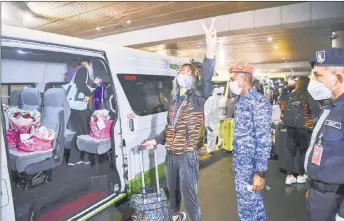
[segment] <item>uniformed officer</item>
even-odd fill
[[[321,116],[313,132],[309,148],[306,154],[305,165],[305,169],[309,178],[309,186],[307,203],[308,217],[309,221],[344,221],[344,120],[344,49],[340,48],[331,48],[326,50],[316,52],[313,56],[311,62],[313,66],[313,71],[311,81],[308,87],[309,92],[315,100],[331,99],[330,104],[323,109]]]
[[[268,168],[268,159],[272,146],[272,131],[271,127],[272,109],[270,102],[252,86],[252,75],[254,71],[253,66],[240,62],[228,68],[231,76],[230,89],[233,93],[237,95],[237,101],[235,115],[235,119],[233,148],[234,152],[233,161],[233,169],[235,176],[235,185],[237,194],[238,212],[241,221],[265,221],[266,219],[262,195],[259,191],[263,190],[265,183],[265,175]]]

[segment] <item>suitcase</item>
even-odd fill
[[[288,156],[289,152],[287,146],[287,131],[285,126],[284,126],[282,121],[274,121],[272,125],[272,131],[273,135],[272,140],[273,144],[272,153],[278,156],[278,164],[280,169],[284,171],[285,170],[286,170]]]
[[[143,188],[141,193],[133,195],[130,201],[130,205],[134,210],[134,214],[132,217],[132,221],[172,221],[172,216],[171,216],[167,202],[167,198],[165,193],[163,189],[160,189],[159,180],[157,160],[157,151],[155,147],[154,151],[156,178],[157,188],[145,187],[144,175],[143,158],[143,148],[141,148],[140,152],[141,178],[142,186]]]
[[[271,156],[272,158],[277,157],[278,157],[278,148],[280,145],[280,135],[281,135],[280,131],[279,131],[282,126],[283,128],[283,126],[281,121],[273,121],[272,126],[272,145]],[[278,145],[277,143],[278,141]]]
[[[288,140],[287,129],[282,123],[277,132],[278,134],[278,139],[276,139],[277,152],[278,156],[278,164],[281,172],[286,172],[287,170],[287,162],[289,158],[291,155],[288,149],[287,144]],[[295,158],[294,156],[294,161],[293,166],[294,164],[293,173],[297,173],[299,172],[298,170],[300,162],[300,156],[299,152],[297,152]]]
[[[222,143],[222,147],[225,151],[229,152],[233,151],[233,147],[234,131],[234,119],[230,118],[223,121],[221,125],[221,131]]]

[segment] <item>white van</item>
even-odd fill
[[[1,99],[2,104],[10,106],[30,105],[38,99],[34,93],[29,93],[17,99],[15,97],[18,92],[29,91],[39,91],[43,103],[39,105],[43,115],[48,114],[50,118],[63,119],[49,111],[45,111],[47,106],[62,108],[49,99],[54,97],[52,88],[59,88],[64,84],[69,83],[64,81],[65,74],[75,59],[86,58],[91,60],[95,76],[101,77],[106,88],[107,95],[104,102],[114,121],[112,131],[111,148],[100,157],[104,160],[95,164],[82,164],[74,166],[68,166],[64,158],[67,148],[60,142],[53,142],[53,149],[47,152],[21,152],[14,146],[8,146],[6,132],[8,128],[8,121],[5,110],[1,109],[1,208],[0,220],[5,221],[37,220],[41,221],[50,220],[85,220],[135,192],[140,191],[141,186],[140,177],[139,154],[135,149],[146,139],[151,138],[162,131],[165,127],[172,83],[177,71],[178,67],[184,63],[190,63],[189,60],[165,56],[127,48],[117,47],[104,43],[2,25],[1,46]],[[144,152],[144,166],[148,184],[154,182],[153,158],[149,152]],[[159,170],[160,176],[164,175],[163,163],[165,156],[165,148],[158,148]],[[65,133],[57,137],[64,141]]]

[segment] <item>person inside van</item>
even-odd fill
[[[286,105],[282,110],[283,116],[283,122],[287,128],[287,145],[289,152],[287,163],[287,177],[285,183],[289,185],[296,183],[305,183],[307,178],[304,169],[304,163],[305,155],[309,145],[312,131],[315,125],[314,122],[314,118],[320,114],[320,107],[316,101],[309,95],[307,88],[310,80],[308,77],[302,76],[296,81],[296,90],[287,96]],[[293,172],[297,172],[298,176],[294,177]],[[297,157],[297,152],[300,155]]]
[[[72,166],[83,163],[88,164],[89,162],[85,157],[84,152],[79,152],[77,145],[77,137],[80,135],[88,135],[90,132],[89,120],[92,114],[91,110],[92,108],[92,93],[90,89],[95,87],[103,81],[98,76],[95,80],[94,78],[93,71],[90,60],[86,59],[81,59],[77,65],[81,67],[76,71],[74,81],[76,85],[78,92],[82,92],[85,96],[84,101],[88,103],[86,110],[75,110],[71,109],[71,113],[70,118],[72,126],[75,132],[72,142],[72,146],[70,152],[70,156],[68,160],[68,165]],[[90,79],[94,79],[94,82]]]
[[[172,99],[169,111],[166,129],[152,140],[147,141],[142,145],[149,149],[153,149],[158,143],[166,146],[165,172],[170,196],[170,207],[173,218],[173,221],[182,221],[186,219],[186,214],[181,212],[180,213],[181,199],[184,199],[184,204],[191,221],[201,221],[201,210],[197,198],[197,191],[199,168],[197,149],[198,138],[203,121],[203,111],[204,105],[211,92],[211,80],[213,76],[215,67],[215,55],[217,36],[213,21],[209,31],[203,24],[206,34],[207,51],[203,63],[203,72],[200,78],[197,68],[191,64],[186,64],[182,65],[177,76],[174,81],[172,92]]]

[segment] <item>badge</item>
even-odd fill
[[[243,70],[244,68],[244,63],[243,62],[239,62],[237,65],[237,69],[239,70]]]
[[[325,51],[319,51],[317,52],[316,53],[316,59],[318,63],[323,63],[325,60]]]
[[[323,147],[319,144],[318,144],[314,146],[314,149],[312,159],[312,163],[318,166],[320,166],[323,150]]]
[[[339,122],[332,121],[330,120],[326,120],[325,122],[325,126],[326,124],[327,126],[335,128],[340,130],[342,127],[341,128],[342,124]]]

